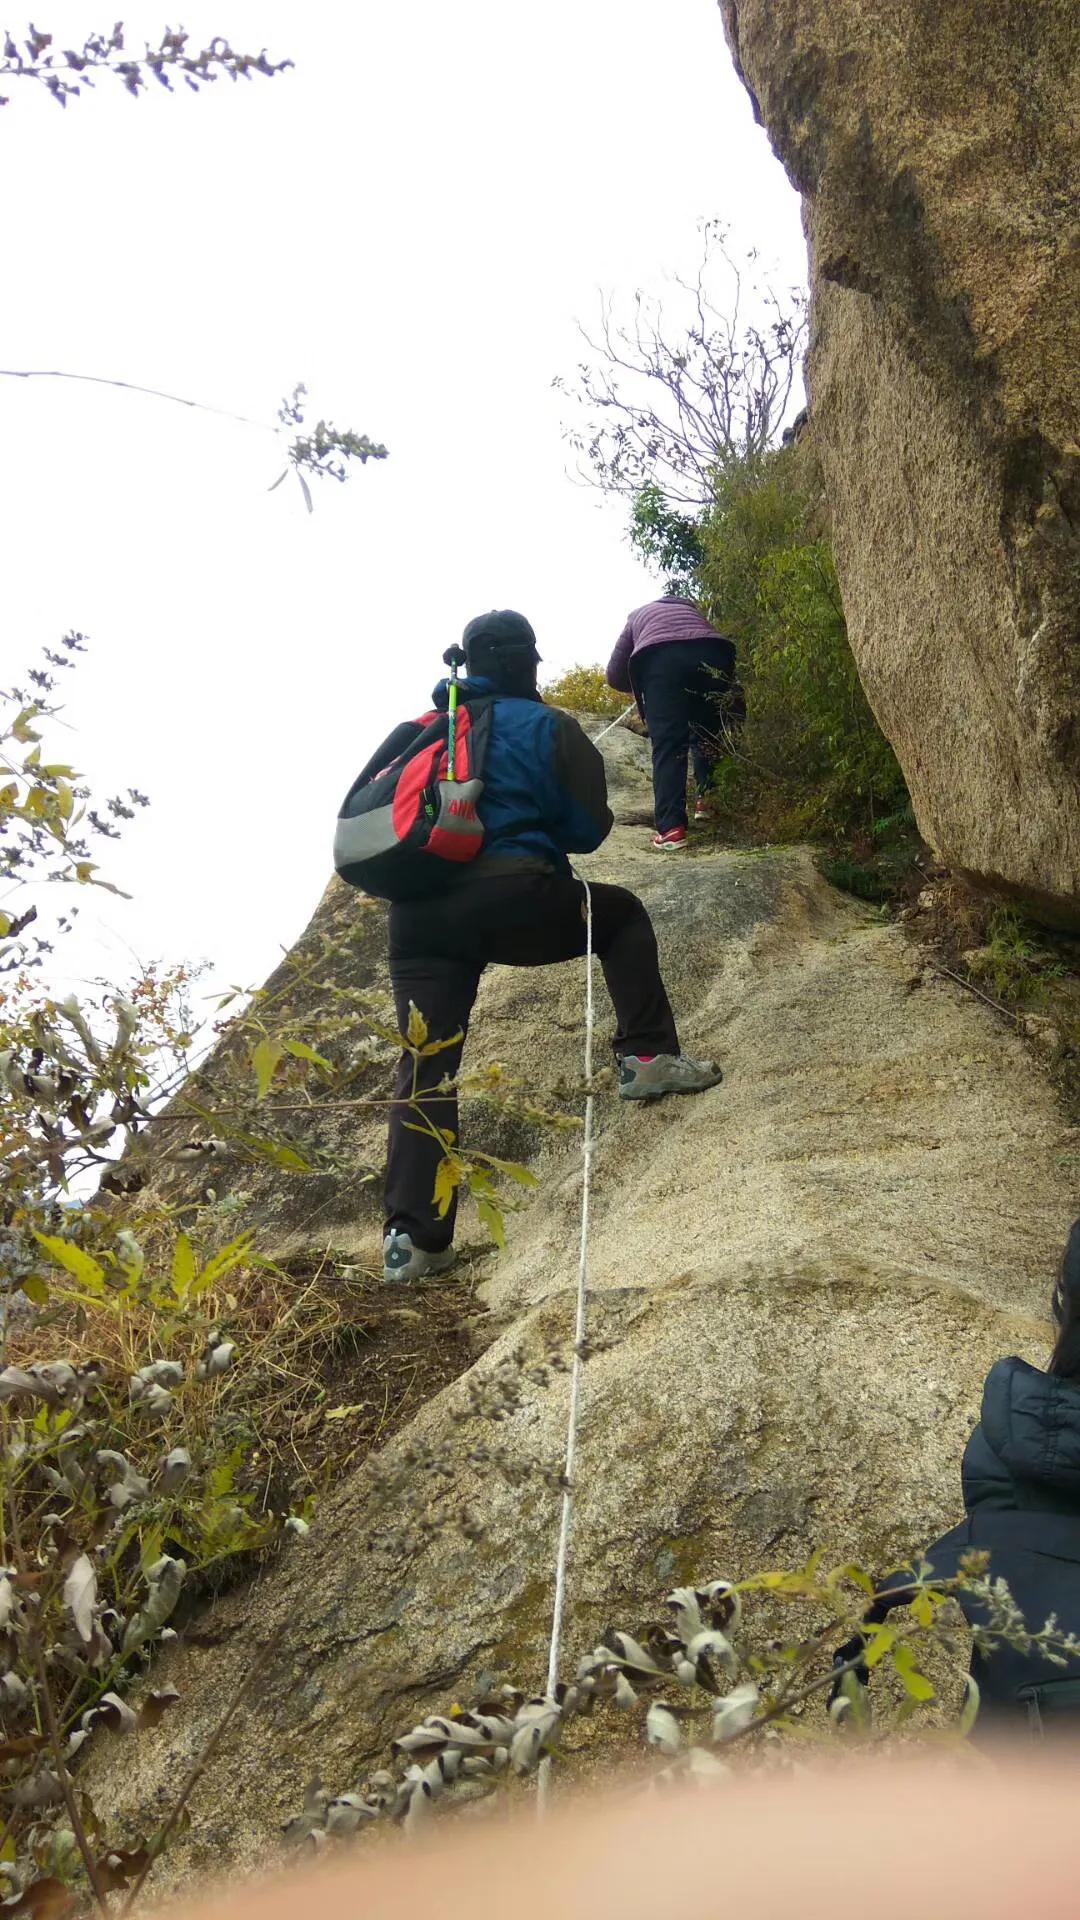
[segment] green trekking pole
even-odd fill
[[[458,696],[459,691],[458,671],[465,662],[465,654],[459,646],[452,646],[443,654],[443,660],[450,670],[448,706],[448,758],[447,781],[456,782],[456,743]]]

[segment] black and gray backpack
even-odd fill
[[[366,893],[392,901],[421,897],[439,891],[463,865],[475,859],[483,846],[484,830],[478,812],[491,719],[492,696],[458,697],[455,660],[451,661],[449,710],[431,712],[396,728],[351,786],[339,812],[334,841],[334,865],[341,878]]]

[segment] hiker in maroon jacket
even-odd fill
[[[687,762],[692,757],[696,791],[695,820],[704,821],[710,817],[708,792],[714,766],[725,750],[725,730],[742,721],[744,703],[735,676],[735,645],[716,631],[690,600],[670,594],[631,612],[608,665],[606,679],[615,690],[633,693],[651,738],[656,830],[652,844],[659,850],[676,850],[687,845]]]

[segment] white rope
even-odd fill
[[[588,882],[583,880],[587,937],[585,1068],[587,1091],[584,1124],[581,1223],[573,1359],[571,1371],[567,1436],[564,1469],[564,1487],[555,1568],[555,1582],[546,1692],[553,1699],[558,1677],[566,1592],[566,1576],[573,1504],[586,1315],[589,1222],[594,1104],[592,1088],[594,1023],[592,898]],[[538,1802],[541,1813],[546,1808],[550,1792],[551,1758],[545,1755],[538,1773]]]
[[[631,702],[629,706],[620,713],[615,719],[602,729],[600,733],[592,737],[592,743],[597,744],[601,741],[636,709],[636,702]]]

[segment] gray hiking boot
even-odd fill
[[[412,1283],[445,1271],[453,1265],[456,1256],[452,1247],[439,1252],[428,1252],[414,1246],[409,1234],[403,1230],[391,1229],[384,1238],[384,1255],[383,1278],[386,1283]]]
[[[723,1078],[721,1067],[710,1061],[698,1061],[683,1055],[659,1054],[646,1061],[635,1055],[622,1056],[619,1063],[619,1097],[628,1100],[651,1100],[670,1094],[691,1094],[701,1092],[718,1084]]]

